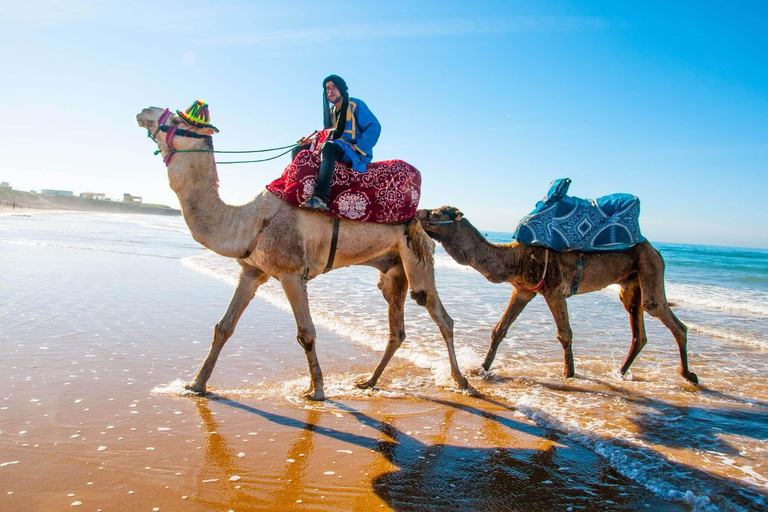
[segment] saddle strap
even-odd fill
[[[574,278],[571,291],[571,296],[576,295],[578,291],[583,274],[584,264],[583,253],[580,253]]]
[[[337,245],[340,220],[337,216],[334,220],[332,237],[329,254],[328,261],[325,269],[323,273],[326,273],[332,269],[335,257]]]

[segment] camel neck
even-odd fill
[[[223,256],[240,258],[252,240],[254,233],[254,223],[244,221],[244,212],[250,205],[236,206],[228,205],[218,195],[218,179],[213,154],[209,153],[178,153],[168,167],[169,180],[180,201],[183,217],[194,239],[207,248]]]
[[[515,251],[510,251],[510,245],[501,245],[490,242],[465,218],[461,220],[458,224],[442,241],[444,248],[459,263],[471,266],[486,277],[489,281],[497,283],[513,279],[518,272],[519,266]]]

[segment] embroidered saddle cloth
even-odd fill
[[[522,243],[547,247],[557,251],[575,251],[588,252],[621,251],[645,240],[640,231],[639,223],[640,201],[636,196],[629,194],[614,194],[590,200],[565,195],[572,180],[567,178],[553,181],[549,191],[542,201],[538,202],[534,210],[521,220],[513,234],[513,238]]]
[[[416,168],[401,160],[390,160],[368,164],[366,173],[359,173],[342,163],[336,163],[331,183],[328,206],[332,215],[353,220],[381,223],[391,223],[411,220],[415,215],[420,198],[421,176]],[[281,177],[275,180],[265,188],[282,200],[295,206],[310,198],[314,192],[320,163],[320,155],[309,150],[303,150],[286,168]]]

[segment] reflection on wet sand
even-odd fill
[[[619,474],[597,456],[553,432],[514,418],[514,412],[491,401],[463,397],[458,401],[413,397],[394,407],[396,414],[381,413],[381,420],[339,400],[282,414],[226,398],[195,400],[207,438],[205,465],[199,473],[198,502],[212,508],[315,509],[361,509],[384,504],[394,510],[503,510],[568,508],[594,510],[605,508],[635,510],[641,503],[676,511],[688,508],[663,501]],[[285,459],[272,454],[256,464],[251,457],[238,458],[235,450],[229,448],[225,433],[218,421],[224,417],[231,420],[236,412],[249,413],[239,420],[267,431],[282,432]],[[339,465],[333,460],[340,452],[346,454]],[[303,419],[287,416],[292,412],[302,412]],[[427,414],[403,411],[426,408]]]

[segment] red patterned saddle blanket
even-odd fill
[[[421,175],[416,168],[401,160],[390,160],[368,164],[366,173],[358,173],[345,164],[337,163],[332,178],[328,205],[330,210],[329,214],[339,217],[366,222],[387,223],[407,221],[413,218],[418,207],[420,197]],[[303,150],[286,168],[283,174],[265,188],[282,200],[295,206],[310,198],[314,192],[320,163],[320,155],[309,150]]]

